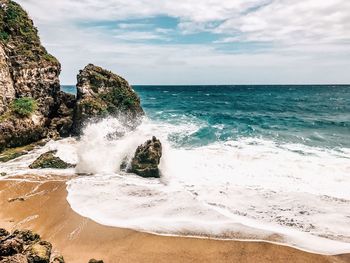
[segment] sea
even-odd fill
[[[49,143],[47,147],[55,148],[62,159],[78,164],[74,173],[85,174],[67,182],[68,195],[67,200],[76,212],[104,225],[126,228],[163,235],[193,236],[204,238],[251,240],[265,240],[319,253],[330,254],[350,252],[350,85],[262,85],[258,86],[250,85],[199,86],[133,86],[140,97],[146,116],[140,126],[135,131],[129,131],[115,118],[107,118],[99,122],[87,125],[80,140],[73,138]],[[163,146],[163,155],[160,166],[162,179],[146,179],[120,171],[120,164],[125,157],[131,158],[137,146],[153,136],[159,137]],[[111,139],[108,135],[116,131],[124,131],[123,138]],[[74,86],[64,86],[63,90],[70,93],[76,93]],[[47,149],[41,149],[37,154]]]

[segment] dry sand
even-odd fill
[[[82,217],[73,211],[66,200],[67,194],[65,180],[58,177],[46,181],[40,180],[36,182],[34,177],[29,177],[27,181],[20,180],[0,181],[0,227],[11,229],[30,229],[36,231],[46,240],[52,243],[55,249],[64,255],[66,262],[87,262],[92,258],[103,259],[105,263],[124,262],[228,262],[300,262],[304,263],[313,262],[321,263],[326,262],[350,262],[350,255],[332,256],[325,256],[304,252],[293,248],[262,242],[221,241],[217,240],[160,236],[100,225],[89,219]]]

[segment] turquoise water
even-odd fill
[[[135,130],[127,130],[118,119],[113,117],[87,123],[80,137],[53,141],[24,158],[34,161],[43,152],[56,149],[58,156],[68,163],[76,164],[75,170],[63,172],[90,175],[75,177],[67,182],[68,202],[74,211],[101,224],[160,234],[202,236],[233,239],[237,238],[275,241],[315,252],[334,254],[348,253],[350,249],[350,86],[134,86],[135,91],[139,94],[147,116]],[[137,147],[154,136],[162,142],[162,156],[159,166],[161,179],[146,179],[120,170],[120,165],[125,159],[131,160]],[[20,169],[21,174],[30,174],[27,163],[20,159],[15,163],[9,162],[6,166],[0,167],[0,172],[16,175]],[[63,90],[75,94],[75,86],[67,86]],[[110,137],[117,132],[124,135],[117,138]]]
[[[175,132],[169,135],[169,141],[175,146],[181,147],[206,145],[218,141],[236,140],[240,138],[251,137],[271,140],[283,143],[300,143],[310,146],[333,148],[350,148],[350,86],[133,86],[141,98],[142,104],[149,118],[155,121],[166,122],[173,124],[193,124],[200,127],[196,132],[189,134]],[[75,93],[75,86],[65,86],[63,90]]]

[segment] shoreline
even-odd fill
[[[35,177],[24,180],[19,178],[0,181],[0,204],[2,208],[0,212],[0,222],[2,227],[12,230],[16,228],[26,228],[37,232],[45,239],[52,243],[55,249],[63,255],[67,262],[86,262],[91,258],[99,258],[107,262],[188,262],[219,262],[230,262],[234,261],[241,262],[284,262],[288,261],[297,262],[350,262],[350,254],[335,256],[322,255],[308,252],[285,245],[272,242],[244,240],[226,240],[211,238],[152,234],[126,229],[104,226],[81,216],[74,212],[67,201],[66,179],[62,177],[56,177],[45,180],[38,180],[32,181]]]

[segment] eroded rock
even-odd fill
[[[11,256],[22,252],[23,250],[23,241],[17,238],[11,238],[9,239],[1,240],[0,245],[0,256]]]
[[[130,165],[129,172],[132,172],[143,177],[152,177],[159,178],[160,176],[159,168],[158,168],[162,154],[162,146],[160,141],[155,137],[153,137],[152,140],[149,140],[144,144],[138,147],[132,160]]]
[[[77,77],[77,101],[74,116],[74,130],[76,134],[79,134],[84,123],[92,119],[97,119],[109,116],[113,116],[117,117],[127,125],[133,127],[137,126],[140,122],[141,117],[145,114],[140,104],[140,99],[129,84],[125,79],[109,71],[95,65],[89,64],[81,71]]]
[[[0,259],[0,263],[28,263],[27,257],[25,255],[21,254],[15,254],[15,255],[7,257]]]
[[[29,230],[16,230],[11,234],[4,229],[0,229],[0,263],[65,263],[63,256],[59,255],[60,254],[51,253],[52,249],[51,243],[41,240],[39,235]]]
[[[65,162],[55,155],[58,152],[56,151],[51,151],[43,154],[30,165],[29,168],[34,169],[44,169],[48,168],[57,169],[63,169],[72,168],[76,166]]]
[[[52,257],[51,261],[49,262],[52,263],[65,263],[65,261],[63,257],[64,256],[59,255],[57,256]]]
[[[29,247],[26,251],[27,259],[29,263],[50,263],[50,258],[52,247],[52,245],[48,242],[44,241],[40,241],[40,242],[34,244]]]
[[[9,0],[1,0],[0,11],[0,125],[0,151],[4,149],[29,144],[51,135],[53,131],[62,132],[61,128],[64,127],[64,133],[69,122],[67,112],[63,115],[58,111],[62,104],[66,105],[65,97],[60,96],[60,88],[59,75],[61,70],[61,66],[57,59],[46,51],[46,50],[41,44],[37,31],[27,13],[16,2]],[[20,115],[14,111],[12,106],[15,100],[24,99],[32,99],[36,106],[28,114]],[[73,106],[70,110],[70,123],[72,123]],[[65,119],[64,123],[58,123],[56,118],[61,118]],[[55,123],[51,124],[53,119],[56,119]]]
[[[90,259],[88,263],[104,263],[104,261],[102,260]]]
[[[6,229],[0,228],[0,240],[3,236],[4,237],[9,235],[9,233]]]

